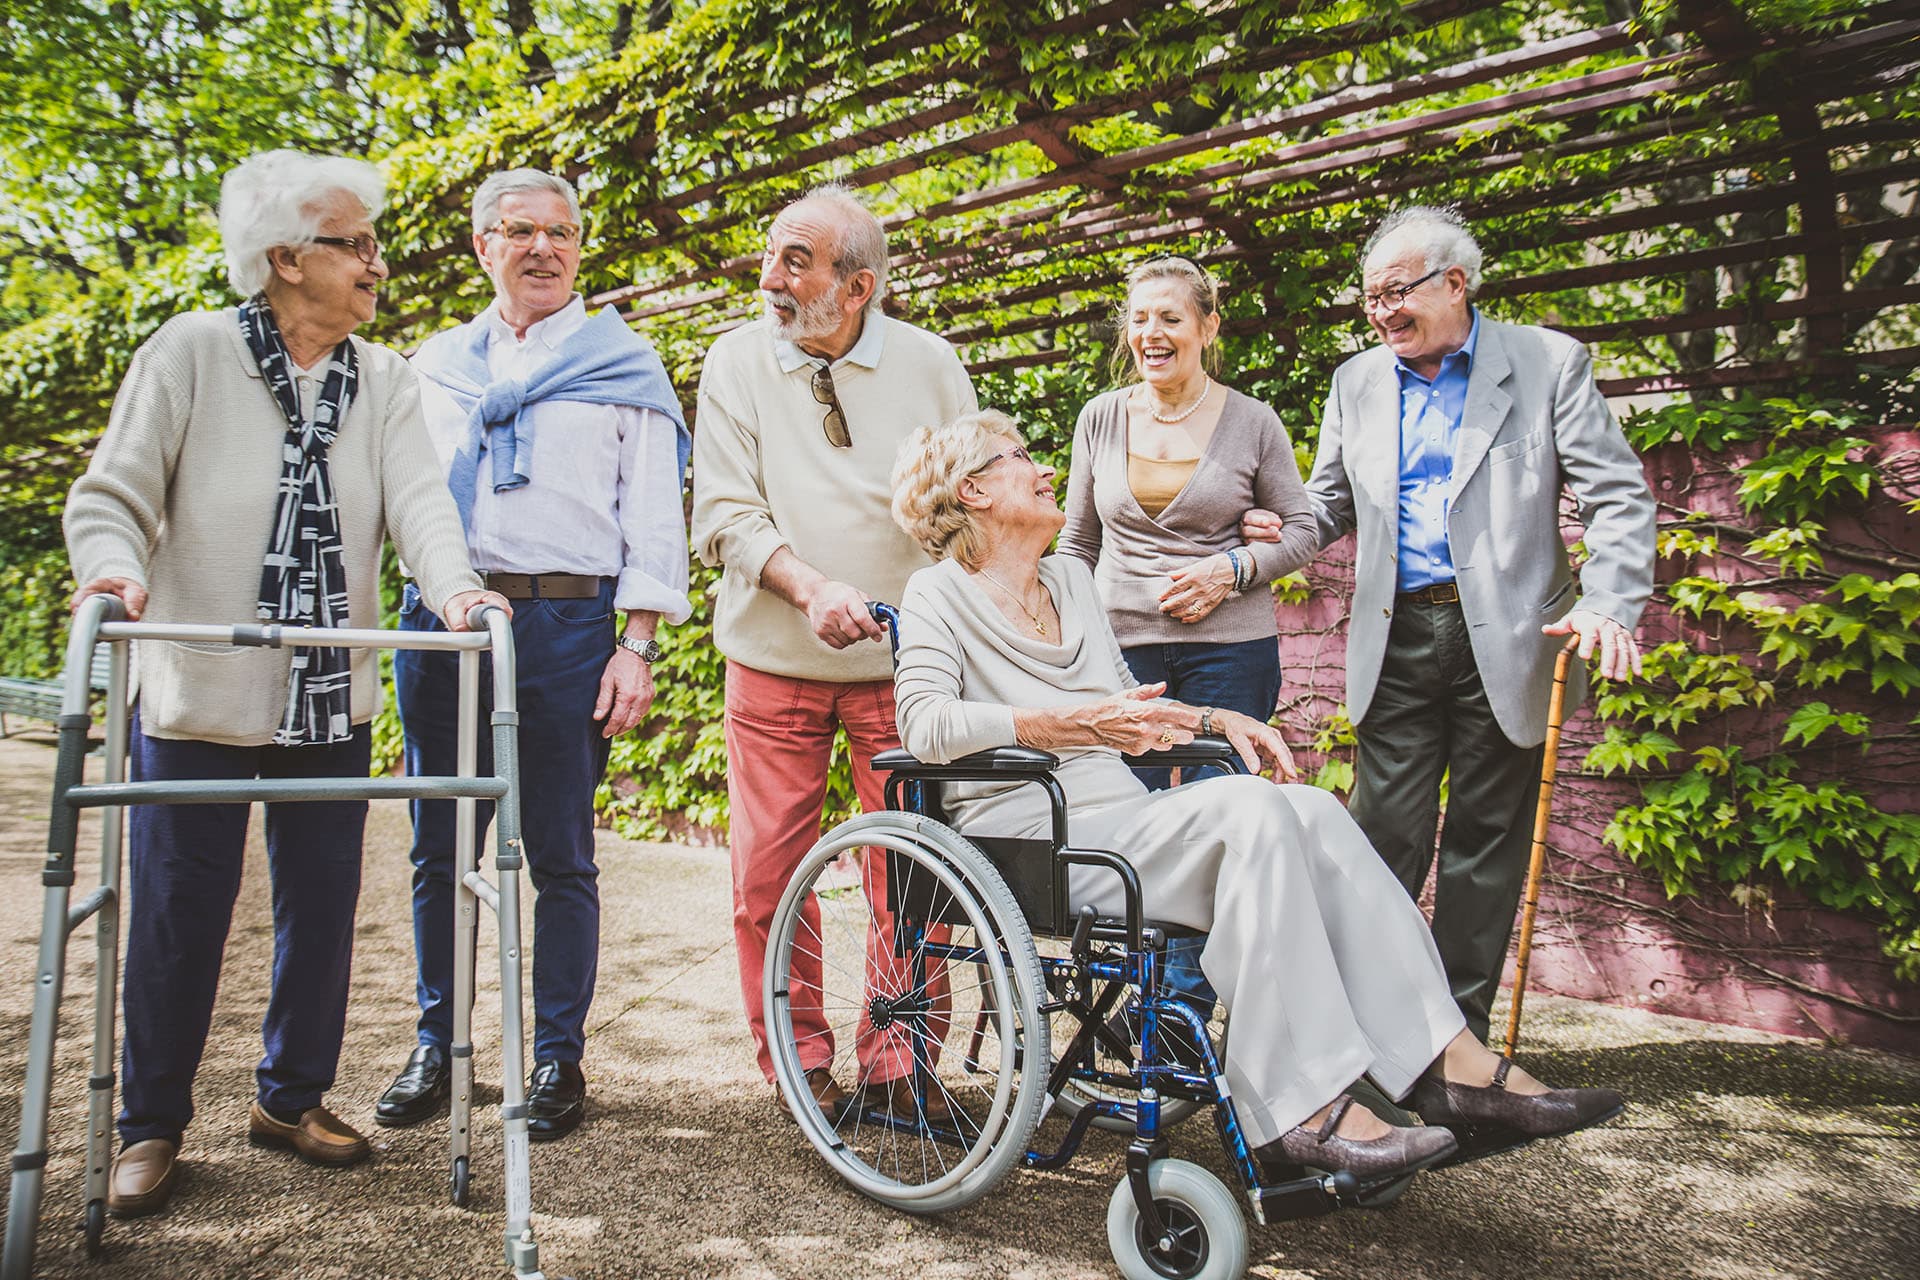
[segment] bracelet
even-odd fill
[[[1199,729],[1199,735],[1209,735],[1213,733],[1212,724],[1216,709],[1210,706],[1203,709]]]
[[[1227,554],[1233,569],[1234,577],[1231,590],[1235,595],[1243,592],[1250,583],[1254,571],[1251,552],[1246,552],[1244,561],[1240,549],[1228,549]]]

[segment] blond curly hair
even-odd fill
[[[970,512],[959,499],[960,482],[989,462],[1001,437],[1025,442],[1013,419],[998,411],[984,410],[962,416],[942,426],[919,428],[902,443],[891,472],[893,520],[936,561],[950,557],[969,570],[977,569],[985,554],[984,542]]]

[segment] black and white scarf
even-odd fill
[[[349,612],[340,523],[327,454],[357,390],[358,360],[350,340],[343,340],[329,357],[323,386],[311,421],[303,415],[292,361],[265,297],[256,297],[239,308],[239,321],[248,346],[287,423],[275,518],[265,553],[257,615],[262,620],[317,627],[344,626]],[[351,657],[348,649],[332,647],[295,647],[287,703],[274,743],[283,746],[317,745],[345,740],[351,735]]]

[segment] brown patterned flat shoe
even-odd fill
[[[1416,1082],[1410,1104],[1429,1125],[1445,1126],[1460,1135],[1465,1159],[1494,1154],[1539,1138],[1561,1136],[1608,1121],[1624,1112],[1626,1103],[1617,1091],[1601,1088],[1555,1089],[1539,1095],[1516,1094],[1505,1087],[1513,1062],[1503,1056],[1489,1086],[1478,1087],[1449,1082],[1431,1070]]]
[[[1348,1171],[1367,1185],[1403,1176],[1431,1166],[1453,1155],[1458,1145],[1453,1134],[1440,1127],[1391,1127],[1389,1133],[1374,1139],[1361,1140],[1339,1136],[1335,1130],[1354,1102],[1351,1096],[1342,1093],[1317,1131],[1299,1125],[1255,1152],[1265,1180],[1275,1182],[1289,1180],[1302,1166],[1334,1172]]]

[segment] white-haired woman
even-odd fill
[[[130,617],[155,621],[377,627],[380,547],[389,534],[427,596],[455,628],[486,594],[468,564],[461,527],[420,417],[414,377],[399,354],[351,335],[374,315],[387,270],[373,225],[385,195],[380,173],[365,162],[280,150],[247,160],[224,179],[219,219],[231,284],[245,301],[236,309],[180,314],[137,350],[87,472],[72,488],[64,524],[80,600],[99,592],[120,596]],[[171,1198],[241,871],[248,811],[244,805],[137,806],[131,814],[121,1149],[110,1178],[108,1211],[123,1217],[156,1212]],[[137,646],[132,772],[137,779],[367,776],[379,672],[372,652],[148,642]],[[352,1164],[369,1154],[367,1141],[324,1106],[342,1043],[366,804],[348,801],[266,805],[266,841],[274,895],[275,953],[249,1137],[325,1165]]]
[[[1050,469],[1031,460],[1011,419],[987,411],[918,432],[904,444],[894,470],[894,517],[938,562],[914,575],[902,600],[896,694],[901,741],[917,758],[940,763],[987,748],[1018,744],[1057,752],[1073,843],[1117,851],[1136,867],[1151,914],[1210,933],[1200,964],[1233,1015],[1225,1065],[1236,1112],[1264,1165],[1349,1169],[1367,1180],[1396,1175],[1440,1161],[1457,1145],[1446,1128],[1392,1128],[1344,1092],[1364,1074],[1393,1099],[1409,1096],[1428,1124],[1503,1126],[1515,1142],[1570,1132],[1620,1113],[1622,1100],[1609,1089],[1548,1090],[1467,1033],[1423,919],[1333,795],[1306,785],[1274,785],[1257,776],[1218,777],[1150,793],[1121,759],[1213,732],[1227,736],[1248,764],[1295,776],[1288,749],[1275,728],[1237,711],[1202,709],[1162,698],[1163,684],[1136,684],[1084,564],[1046,551],[1062,524]],[[961,830],[1027,838],[1045,837],[1051,816],[1040,789],[1012,784],[957,787],[944,800]],[[1074,870],[1070,899],[1116,913],[1122,906],[1118,883],[1094,869]]]

